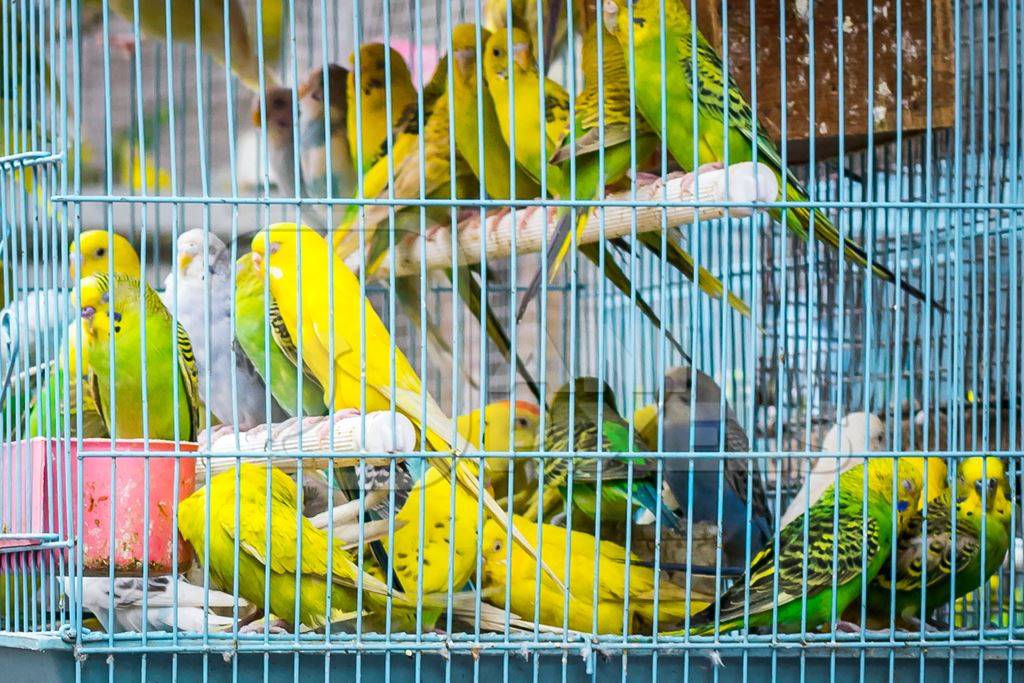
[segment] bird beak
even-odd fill
[[[257,252],[252,252],[251,261],[253,267],[258,271],[262,269],[263,261],[263,255]]]
[[[189,254],[180,254],[178,260],[178,268],[179,272],[185,271],[191,264],[193,260],[193,256]]]
[[[262,119],[259,102],[257,101],[253,109],[252,116],[252,120],[255,127],[258,128],[262,127]]]
[[[605,28],[608,32],[613,34],[617,33],[618,29],[617,16],[618,18],[619,8],[615,0],[605,0],[602,7],[603,11],[603,16]]]
[[[522,69],[526,70],[530,69],[531,65],[532,56],[529,45],[525,43],[517,43],[513,45],[514,62]]]

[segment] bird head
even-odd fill
[[[513,420],[513,404],[509,401],[500,401],[489,404],[485,409],[485,425],[484,442],[480,446],[487,451],[527,451],[536,449],[540,416],[540,408],[532,402],[519,400],[514,403],[515,416]],[[509,441],[509,432],[511,426],[513,438],[511,445]]]
[[[81,233],[78,242],[70,247],[69,256],[69,268],[72,281],[78,272],[81,279],[98,272],[106,272],[122,273],[138,278],[140,274],[140,263],[138,255],[131,243],[121,235],[103,230],[89,230]],[[80,271],[77,265],[80,257]]]
[[[383,43],[375,42],[362,45],[359,52],[360,62],[359,66],[360,84],[363,100],[362,104],[364,111],[375,111],[379,109],[371,108],[370,104],[379,101],[382,111],[388,80],[387,75],[390,69],[390,79],[394,100],[395,91],[400,84],[412,83],[411,75],[408,66],[398,51],[392,48],[385,49]],[[355,75],[354,71],[349,74],[350,92],[354,92]],[[350,58],[350,64],[355,67],[355,53]]]
[[[265,111],[261,112],[259,98],[255,103],[253,111],[253,122],[256,127],[265,127],[268,136],[273,139],[291,135],[294,117],[293,106],[293,94],[290,88],[276,87],[267,88],[265,95]]]
[[[505,31],[499,31],[491,35],[486,44],[484,55],[484,70],[490,79],[496,78],[507,81],[510,65],[514,65],[516,76],[536,71],[530,38],[528,34],[521,29],[513,28],[510,34]],[[511,48],[511,62],[508,56]]]
[[[329,111],[332,131],[344,125],[348,104],[348,91],[349,73],[347,69],[337,64],[328,64],[325,88],[324,68],[317,68],[306,79],[298,90],[300,118],[307,119],[319,127],[317,135],[324,135],[324,110]],[[329,101],[325,107],[325,100]]]
[[[901,530],[907,521],[918,509],[923,483],[923,457],[903,457],[895,459],[895,470],[893,458],[876,457],[869,459],[867,467],[869,488],[885,498],[890,500],[897,515],[898,526]],[[893,479],[895,471],[896,492],[895,499],[892,499]]]
[[[481,552],[484,577],[487,585],[492,587],[505,585],[508,561],[509,546],[505,529],[493,519],[488,519],[484,525],[481,540]],[[514,524],[516,519],[511,520]]]
[[[78,297],[83,325],[83,330],[93,339],[102,338],[108,335],[112,327],[115,334],[121,333],[123,319],[127,310],[132,306],[137,305],[140,283],[138,279],[127,275],[116,274],[112,280],[106,273],[98,272],[81,280],[78,286]]]
[[[478,25],[471,23],[462,23],[453,28],[451,37],[452,43],[451,52],[453,59],[453,67],[465,81],[475,82],[476,74],[476,62],[478,51],[476,31]],[[480,31],[480,50],[484,49],[491,36],[491,32],[481,26]]]
[[[252,240],[251,248],[257,265],[263,268],[268,268],[271,279],[280,279],[287,268],[295,269],[300,249],[305,259],[319,258],[326,249],[326,242],[317,232],[308,226],[285,222],[279,222],[271,225],[257,233]]]
[[[202,279],[207,269],[203,267],[205,260],[211,270],[214,263],[227,247],[218,236],[198,228],[186,231],[179,236],[176,243],[178,255],[177,260],[177,273],[180,278],[191,278]],[[208,244],[208,256],[204,260],[204,253],[207,253]]]
[[[999,457],[971,457],[961,461],[958,471],[958,507],[966,505],[965,515],[972,515],[974,509],[979,514],[982,509],[998,518],[1008,517],[1011,507],[1009,489],[1004,463]]]

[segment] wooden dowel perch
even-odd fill
[[[703,170],[697,183],[695,174],[673,174],[638,187],[635,200],[647,202],[700,202],[709,204],[727,202],[771,202],[778,197],[778,182],[773,171],[765,165],[743,162],[724,168]],[[485,219],[487,260],[506,258],[511,254],[514,234],[517,254],[535,253],[545,249],[545,222],[548,226],[548,236],[554,228],[557,207],[534,207],[516,210],[514,222],[511,212],[500,216],[496,211]],[[663,221],[662,206],[610,206],[603,209],[603,225],[606,238],[626,236],[631,233],[633,216],[635,210],[637,232],[662,230],[662,225],[674,226],[692,223],[698,220],[711,220],[725,216],[746,217],[755,211],[750,207],[705,206],[701,207],[671,206],[666,209],[667,220]],[[472,264],[480,261],[482,232],[479,213],[460,222],[458,226],[458,258],[460,264]],[[424,238],[427,269],[451,266],[451,228],[437,225]],[[397,275],[411,275],[420,271],[421,237],[403,241],[396,245],[395,263]],[[600,209],[594,208],[578,243],[598,242],[602,226]],[[377,271],[378,276],[386,277],[393,261],[388,257]],[[610,201],[630,201],[629,191],[607,196]]]

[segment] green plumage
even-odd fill
[[[97,409],[113,438],[144,438],[194,441],[201,429],[196,364],[188,336],[180,325],[174,330],[172,317],[154,291],[145,283],[141,293],[139,279],[116,273],[111,281],[105,273],[98,273],[82,281],[82,307],[92,308],[89,362],[92,372],[92,393]],[[142,337],[142,310],[145,310],[145,348]],[[177,386],[177,410],[172,410],[175,382]],[[145,393],[143,389],[143,358],[145,358]],[[111,360],[111,330],[114,356]],[[174,429],[176,415],[179,429]]]
[[[300,372],[296,364],[297,354],[293,342],[282,324],[275,324],[277,320],[272,302],[265,304],[263,275],[254,267],[251,253],[241,257],[237,265],[235,300],[235,332],[238,343],[263,379],[267,383],[276,402],[292,417],[299,415],[300,395]],[[309,416],[325,415],[327,411],[323,398],[323,387],[308,373],[302,377],[301,398],[302,413]],[[271,308],[269,353],[265,341],[266,311]],[[265,295],[270,296],[268,288]]]
[[[551,404],[545,436],[545,450],[552,452],[600,452],[617,454],[642,453],[649,450],[636,435],[630,440],[629,426],[616,409],[614,393],[606,384],[602,386],[603,403],[599,402],[599,383],[594,377],[582,377],[558,390]],[[591,519],[596,515],[598,465],[601,464],[601,515],[603,520],[630,521],[629,499],[636,506],[653,511],[659,497],[651,481],[653,464],[642,457],[598,458],[582,456],[571,459],[549,459],[544,469],[544,485],[556,488],[564,498],[569,495],[568,482],[572,473],[572,503]],[[633,463],[633,489],[630,497],[628,487],[629,463]],[[573,419],[570,423],[570,398],[575,397]],[[663,509],[663,519],[672,514]]]
[[[860,596],[863,582],[873,580],[892,550],[893,516],[898,508],[908,509],[917,502],[921,485],[921,474],[914,466],[901,460],[898,468],[897,503],[892,500],[892,460],[873,458],[867,468],[868,492],[864,499],[865,466],[860,465],[841,475],[837,489],[833,486],[803,515],[779,531],[778,547],[772,542],[753,559],[747,573],[724,593],[717,602],[691,617],[691,632],[701,635],[714,633],[716,612],[720,619],[720,633],[744,627],[744,612],[748,610],[750,627],[771,625],[776,619],[780,631],[800,631],[802,615],[806,620],[806,629],[812,630],[831,621],[833,596],[835,600],[837,620],[851,602]],[[837,524],[833,524],[837,498],[838,508]],[[804,540],[805,519],[807,526],[806,547]]]
[[[605,4],[605,26],[615,35],[633,66],[636,82],[636,105],[652,129],[663,134],[668,151],[683,169],[692,170],[701,165],[727,161],[731,164],[755,160],[769,166],[779,179],[780,193],[786,184],[784,199],[788,201],[808,201],[807,191],[784,166],[780,153],[760,124],[732,76],[725,71],[720,57],[699,31],[695,31],[686,5],[680,0],[664,0],[664,28],[661,24],[661,0],[637,0],[632,3],[632,27],[626,0],[616,0],[614,12]],[[844,248],[847,259],[861,266],[868,266],[868,257],[863,247],[842,236],[824,213],[801,207],[788,209],[785,223],[794,234],[806,241],[813,223],[814,237],[835,249]],[[896,275],[886,266],[874,260],[870,266],[876,276],[889,282],[897,282]],[[902,280],[899,285],[914,297],[925,301],[924,292]],[[783,221],[781,209],[773,209],[769,212],[775,220]],[[666,99],[665,118],[663,123],[661,94],[664,89]],[[634,50],[630,55],[630,33]],[[664,59],[665,82],[661,77]]]

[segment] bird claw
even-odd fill
[[[239,628],[239,634],[263,634],[267,633],[272,634],[288,634],[290,632],[285,621],[279,619],[274,621],[266,622],[254,621]]]
[[[861,626],[853,622],[842,620],[835,623],[834,630],[838,633],[861,633],[865,630]]]
[[[724,169],[725,167],[723,162],[717,161],[709,163],[702,164],[696,168],[693,172],[687,174],[683,179],[681,183],[682,195],[688,194],[693,195],[696,181],[698,175],[705,172]]]

